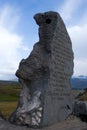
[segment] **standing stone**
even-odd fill
[[[17,76],[22,87],[20,94],[19,102],[16,111],[11,115],[10,120],[11,122],[22,125],[27,125],[30,127],[41,127],[51,125],[57,122],[59,122],[65,119],[72,113],[73,105],[73,101],[71,91],[70,83],[70,79],[73,73],[73,54],[71,42],[70,38],[68,34],[65,26],[59,14],[55,12],[46,12],[44,13],[40,13],[35,15],[34,18],[39,26],[39,40],[40,41],[35,44],[31,53],[27,59],[23,59],[20,63],[19,68],[16,73]]]

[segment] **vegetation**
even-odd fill
[[[82,101],[87,101],[87,89],[85,89],[82,93],[80,92],[77,97],[77,99],[81,100]]]
[[[7,120],[8,118],[11,114],[13,112],[14,112],[17,106],[18,102],[18,97],[20,89],[20,87],[18,83],[16,82],[6,82],[0,81],[0,114],[2,114]],[[83,101],[87,101],[87,89],[83,90],[77,90],[73,89],[72,92],[74,97],[78,98],[78,99]]]
[[[0,86],[0,101],[17,101],[18,99],[18,95],[20,88],[18,86],[6,85],[2,85],[4,86]]]
[[[0,102],[0,114],[2,114],[3,115],[5,119],[9,119],[8,118],[11,114],[11,113],[15,111],[17,105],[17,101],[15,101],[11,102],[13,101],[9,102],[5,101],[7,102]]]
[[[18,97],[20,89],[19,84],[17,83],[13,84],[7,83],[1,83],[0,81],[0,112],[7,120],[9,116],[15,109],[16,109],[18,101]]]

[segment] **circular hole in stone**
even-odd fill
[[[51,23],[51,19],[47,18],[49,19],[46,19],[46,23],[49,24]]]

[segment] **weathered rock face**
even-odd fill
[[[20,94],[20,97],[18,105],[16,111],[11,115],[10,120],[10,121],[14,123],[23,125],[27,125],[30,127],[41,127],[50,125],[54,123],[59,122],[67,118],[72,111],[73,107],[73,102],[70,85],[70,80],[71,76],[73,73],[73,55],[71,41],[68,34],[65,26],[59,14],[55,12],[45,12],[47,13],[37,14],[34,17],[34,18],[39,26],[39,42],[35,44],[33,50],[27,59],[23,59],[20,63],[19,68],[15,74],[19,77],[19,81],[22,87]]]
[[[68,119],[59,123],[57,123],[51,126],[45,127],[41,129],[38,128],[37,130],[87,130],[87,123],[83,122],[77,118],[75,117],[70,117],[72,118],[68,117],[71,119]],[[25,126],[18,126],[11,124],[8,122],[1,119],[0,120],[0,130],[36,130],[33,128],[29,128]]]
[[[74,105],[74,114],[79,117],[80,117],[80,115],[86,116],[87,118],[87,101],[76,101]]]

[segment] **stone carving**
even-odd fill
[[[22,87],[20,94],[19,102],[16,111],[11,115],[10,120],[13,123],[21,125],[27,125],[30,127],[41,127],[50,125],[54,123],[59,122],[65,119],[72,113],[73,105],[73,100],[71,92],[70,81],[70,79],[73,73],[73,54],[71,42],[65,26],[59,14],[55,12],[48,12],[42,13],[34,15],[34,18],[36,22],[39,26],[39,40],[40,41],[35,44],[31,53],[27,59],[23,59],[20,63],[19,68],[16,73],[17,76]]]

